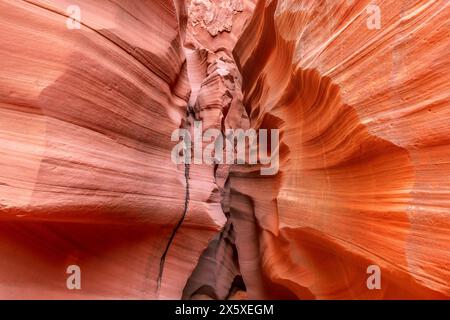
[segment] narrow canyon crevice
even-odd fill
[[[237,296],[245,297],[245,285],[239,270],[239,260],[237,250],[234,243],[235,231],[230,218],[230,202],[229,175],[230,165],[220,164],[212,164],[209,169],[212,178],[216,187],[212,196],[219,202],[222,213],[227,219],[225,226],[210,242],[207,248],[200,257],[196,267],[187,282],[183,292],[183,299],[231,299]],[[212,128],[219,130],[225,137],[225,131],[230,125],[226,118],[230,113],[243,112],[240,117],[247,118],[245,108],[237,108],[239,102],[234,98],[240,96],[240,75],[229,50],[221,49],[215,52],[201,47],[195,49],[187,48],[188,77],[191,81],[191,97],[189,101],[189,107],[193,112],[192,120],[202,121],[204,130]],[[193,70],[193,74],[189,74],[189,70]],[[214,98],[209,100],[212,93]],[[194,150],[190,153],[194,155]]]
[[[251,14],[252,6],[244,5],[243,1],[233,1],[222,3],[213,1],[210,7],[204,7],[201,2],[188,2],[188,16],[185,48],[188,78],[190,82],[191,92],[189,103],[195,114],[195,119],[202,122],[204,131],[211,128],[219,130],[225,136],[226,129],[241,128],[248,127],[247,113],[242,103],[241,76],[233,57],[232,50],[241,30],[235,28],[232,23],[244,24]],[[229,175],[231,165],[225,164],[213,164],[211,168],[207,168],[216,187],[211,197],[220,204],[221,211],[227,220],[221,231],[210,241],[208,246],[199,258],[197,265],[184,288],[183,299],[230,299],[246,297],[246,287],[240,271],[238,252],[235,243],[235,229],[231,218],[230,207],[231,197]],[[214,20],[210,22],[207,17],[211,10],[216,12]],[[222,39],[216,45],[209,41],[213,39]]]
[[[184,202],[184,206],[183,211],[181,215],[170,236],[166,246],[160,259],[160,263],[157,281],[157,295],[161,287],[161,283],[163,276],[164,271],[164,267],[166,256],[169,250],[174,238],[176,235],[184,220],[189,209],[189,172],[190,164],[184,164],[185,188]]]

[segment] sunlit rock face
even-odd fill
[[[449,36],[450,6],[447,1],[381,1],[374,8],[373,1],[279,0],[216,0],[68,1],[0,1],[0,115],[0,298],[101,299],[337,299],[450,298],[450,232],[449,205],[450,179]],[[279,173],[262,177],[259,165],[175,164],[171,161],[172,133],[179,128],[191,130],[195,121],[202,121],[204,129],[279,129]],[[81,267],[81,290],[68,290],[66,267],[73,265]],[[367,284],[369,265],[381,269],[381,289],[370,290]]]
[[[172,131],[180,127],[185,116],[191,88],[187,75],[183,42],[185,37],[186,21],[185,5],[181,2],[147,0],[116,3],[108,1],[76,1],[82,15],[80,29],[69,29],[66,11],[73,1],[4,1],[0,2],[1,46],[1,137],[1,193],[0,296],[4,298],[180,298],[184,284],[197,263],[198,258],[209,242],[222,228],[226,220],[217,201],[209,199],[214,186],[210,178],[199,177],[189,186],[189,212],[174,236],[174,229],[186,207],[186,183],[184,166],[177,166],[170,161]],[[66,285],[66,267],[73,264],[81,266],[82,290],[67,290]]]

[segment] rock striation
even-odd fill
[[[256,175],[253,167],[234,168],[231,175],[232,211],[236,211],[236,219],[246,220],[254,235],[252,245],[243,239],[242,250],[258,252],[247,262],[262,273],[259,282],[263,279],[285,287],[299,299],[343,299],[448,298],[450,294],[450,238],[447,199],[448,144],[449,86],[449,5],[447,1],[377,2],[382,24],[380,29],[368,29],[373,13],[367,8],[373,1],[259,1],[252,18],[234,51],[243,79],[243,100],[252,128],[276,127],[281,131],[280,152],[282,159],[281,172],[270,180]],[[375,264],[381,269],[382,283],[380,290],[367,290],[367,267]],[[237,231],[238,236],[247,237],[249,232]],[[245,275],[244,282],[250,284]]]
[[[450,298],[450,229],[449,208],[450,118],[449,3],[445,0],[386,1],[272,0],[189,0],[95,1],[39,0],[0,2],[0,70],[0,166],[0,298],[21,299],[378,299]],[[225,133],[227,129],[279,129],[279,174],[262,177],[257,164],[173,164],[171,134],[178,129],[194,130],[195,121],[202,121],[202,130],[215,129]],[[68,290],[66,283],[69,265],[80,266],[82,290]],[[381,273],[381,288],[372,291],[367,287],[368,266],[377,266]]]

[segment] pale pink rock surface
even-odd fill
[[[207,201],[213,186],[210,178],[199,177],[190,187],[189,209],[183,224],[175,236],[166,255],[160,290],[157,286],[161,257],[176,224],[184,210],[186,187],[184,167],[178,167],[170,161],[171,144],[169,135],[182,124],[190,93],[183,48],[184,4],[170,1],[142,1],[117,4],[107,1],[77,1],[81,11],[81,29],[67,29],[65,11],[72,1],[1,1],[0,6],[2,31],[0,60],[2,75],[0,79],[1,101],[1,208],[2,234],[0,276],[1,298],[180,298],[184,285],[209,241],[223,226],[225,218],[217,202]],[[80,292],[66,290],[66,265],[79,264],[83,274],[83,288]]]
[[[371,1],[280,1],[260,1],[234,53],[242,74],[244,102],[253,128],[279,128],[282,136],[280,144],[281,171],[278,176],[264,179],[255,174],[255,168],[233,168],[231,175],[232,208],[249,219],[254,216],[259,230],[259,255],[254,255],[254,264],[271,282],[284,286],[301,299],[343,299],[446,298],[450,297],[450,233],[448,213],[449,113],[450,84],[449,35],[450,7],[448,1],[394,1],[380,2],[381,28],[370,30],[366,21],[372,16],[367,9]],[[381,290],[367,290],[367,268],[370,264],[380,266],[382,274]]]

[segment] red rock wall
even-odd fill
[[[242,72],[244,103],[253,128],[279,128],[282,136],[280,144],[281,172],[275,178],[262,178],[246,168],[237,169],[231,180],[232,202],[238,219],[253,219],[254,239],[259,241],[259,245],[252,244],[253,251],[258,250],[253,259],[254,268],[274,283],[287,288],[299,298],[335,299],[339,298],[444,298],[450,296],[450,234],[448,214],[449,110],[449,5],[447,1],[378,1],[381,14],[381,29],[369,30],[366,21],[372,16],[365,11],[371,1],[280,1],[259,1],[252,19],[236,47],[235,56]],[[382,273],[382,290],[368,290],[366,286],[368,265],[379,265]],[[243,239],[242,251],[251,249]]]
[[[287,0],[205,0],[75,1],[81,12],[80,29],[68,29],[70,0],[0,1],[0,147],[0,298],[40,298],[99,299],[103,298],[174,299],[341,299],[446,298],[450,297],[450,228],[448,203],[450,159],[449,58],[450,6],[446,0],[376,1],[381,13],[380,29],[368,29],[368,22],[374,15],[366,10],[373,1]],[[195,120],[203,120],[203,129],[251,128],[280,130],[280,172],[274,176],[261,176],[257,165],[176,165],[171,162],[171,133],[178,128],[191,128]],[[66,267],[73,264],[81,266],[82,290],[68,290]],[[381,267],[382,289],[369,291],[366,284],[370,264]]]

